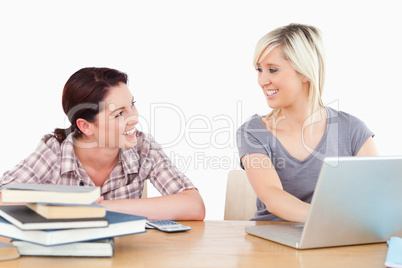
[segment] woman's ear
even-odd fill
[[[309,82],[309,79],[307,77],[303,76],[302,79],[303,84],[304,83]]]
[[[87,136],[89,136],[93,135],[93,131],[91,127],[91,124],[87,121],[84,119],[80,118],[76,120],[76,124],[80,131]]]

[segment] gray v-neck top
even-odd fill
[[[292,157],[278,139],[266,128],[259,115],[254,115],[237,130],[237,145],[240,159],[247,154],[256,153],[266,154],[271,160],[275,169],[279,176],[284,190],[305,202],[311,203],[313,194],[324,157],[337,156],[355,156],[361,147],[369,137],[375,136],[361,120],[349,114],[327,107],[327,123],[325,132],[320,142],[313,152],[305,160],[301,161]],[[257,209],[255,217],[250,220],[263,221],[282,221],[284,220],[268,212],[265,205],[258,197],[256,203]],[[240,160],[240,166],[244,168]],[[267,164],[267,168],[271,168]]]

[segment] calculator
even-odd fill
[[[177,222],[170,220],[150,220],[146,222],[148,226],[145,227],[150,228],[154,228],[161,231],[166,232],[179,232],[191,230],[191,227],[189,226],[185,226]]]

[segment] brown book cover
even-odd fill
[[[68,219],[91,218],[98,218],[106,216],[106,208],[99,204],[95,203],[88,205],[61,204],[45,203],[27,203],[26,206],[42,216],[48,219]]]

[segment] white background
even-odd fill
[[[252,56],[256,42],[270,30],[294,22],[316,25],[323,33],[327,57],[327,72],[324,102],[335,106],[362,119],[376,135],[375,141],[382,155],[401,155],[400,99],[402,70],[402,20],[400,14],[399,1],[251,1],[73,1],[0,1],[0,117],[1,121],[0,142],[0,174],[10,169],[34,150],[42,136],[55,128],[70,126],[61,108],[61,90],[70,75],[82,67],[101,66],[116,68],[129,74],[129,86],[136,99],[141,118],[141,129],[154,135],[157,141],[164,145],[166,152],[199,189],[204,199],[207,210],[206,219],[223,219],[226,179],[229,170],[239,168],[234,134],[237,128],[253,114],[265,114],[270,112],[256,80],[257,75],[252,65]],[[157,195],[151,190],[150,195]]]

